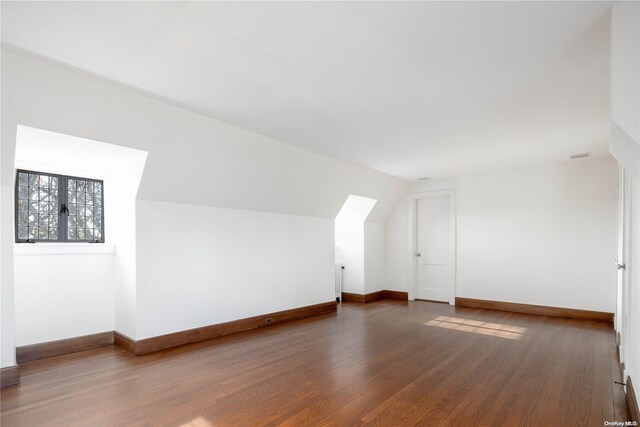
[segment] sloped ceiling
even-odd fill
[[[589,151],[598,156],[607,153],[609,61],[609,2],[2,2],[2,39],[5,47],[39,56],[240,127],[341,160],[404,178],[451,176],[567,159],[571,153]]]
[[[372,170],[356,166],[205,117],[94,79],[11,52],[2,51],[2,182],[10,187],[13,180],[13,163],[17,124],[146,151],[148,155],[138,193],[139,199],[320,217],[335,218],[350,193],[379,200],[368,220],[383,222],[406,188],[406,181]]]

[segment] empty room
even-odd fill
[[[640,382],[640,2],[574,1],[424,1],[258,1],[1,1],[0,302],[0,423],[3,427],[68,426],[141,426],[206,427],[235,426],[638,426]]]

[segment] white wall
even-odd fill
[[[457,273],[456,296],[492,300],[613,312],[615,308],[615,272],[612,261],[615,257],[616,240],[616,162],[610,157],[597,158],[452,179],[432,180],[412,185],[407,192],[456,189],[457,213]],[[408,202],[404,198],[386,222],[386,282],[389,289],[408,290]]]
[[[628,282],[630,298],[628,302],[628,311],[629,315],[628,328],[626,335],[628,341],[626,352],[627,357],[625,361],[625,375],[632,377],[632,380],[637,384],[640,377],[640,266],[640,176],[634,176],[630,181],[630,219],[630,230],[629,253],[626,261],[629,283]]]
[[[640,68],[640,3],[636,2],[626,1],[617,3],[612,9],[611,16],[611,77],[610,96],[611,102],[610,109],[611,119],[636,141],[640,141],[640,79],[638,75]]]
[[[362,221],[358,222],[343,222],[335,220],[335,229],[336,261],[344,266],[343,275],[342,291],[348,293],[365,294],[365,271],[364,224]]]
[[[384,277],[385,273],[384,266],[385,249],[384,242],[385,237],[384,233],[385,227],[384,223],[378,222],[360,222],[353,224],[342,225],[336,220],[336,244],[338,248],[335,261],[342,263],[345,267],[343,271],[343,291],[362,295],[386,289]]]
[[[330,301],[334,300],[334,253],[333,220],[328,219],[138,200],[137,204],[138,270],[138,322],[136,339],[140,339],[211,324]]]
[[[2,339],[1,366],[14,365],[13,260],[13,164],[17,125],[24,125],[145,151],[149,153],[138,195],[139,199],[181,203],[193,204],[323,218],[332,223],[348,194],[358,194],[379,200],[371,214],[371,220],[382,221],[405,189],[407,182],[384,174],[345,163],[232,126],[132,92],[83,74],[2,50],[2,68],[1,201],[1,220],[2,294]],[[116,303],[116,328],[128,328],[126,334],[138,339],[130,323],[144,317],[133,310],[141,308],[153,318],[155,311],[162,309],[162,290],[176,285],[166,277],[155,275],[151,268],[136,272],[138,288],[134,293],[129,286],[115,296],[129,301],[139,299],[133,307]],[[333,282],[334,251],[333,246],[334,232],[331,226],[318,240],[308,240],[304,249],[308,254],[326,250],[323,242],[330,241],[330,259],[325,261]],[[290,265],[281,263],[265,271],[264,279],[276,294],[282,290],[277,284],[281,277],[288,277]],[[179,238],[176,234],[176,240],[163,240],[157,250],[160,254],[173,251]],[[152,234],[138,234],[138,244],[147,249]],[[212,183],[205,188],[186,185],[189,180]],[[315,293],[303,287],[308,296],[295,301],[317,300]],[[240,304],[232,317],[244,315],[247,311]],[[209,295],[209,289],[197,288],[203,300]],[[236,252],[233,256],[240,263],[245,257]],[[333,299],[332,284],[325,302]],[[146,303],[155,301],[161,306],[156,309]],[[269,309],[276,307],[276,303],[267,305]],[[292,305],[294,300],[282,299]]]
[[[611,19],[611,41],[610,128],[609,148],[612,155],[630,172],[637,176],[640,172],[640,77],[640,12],[640,3],[627,1],[618,3],[612,8]]]
[[[0,319],[1,323],[0,328],[0,342],[1,346],[0,351],[0,367],[6,367],[16,365],[15,352],[15,297],[14,293],[13,232],[13,186],[8,184],[3,183],[0,187],[0,264],[0,311]],[[2,163],[7,154],[3,148],[2,153]],[[4,177],[4,165],[1,172]],[[4,128],[4,115],[2,121]]]
[[[135,329],[135,296],[135,198],[146,156],[145,152],[19,125],[17,135],[15,168],[100,179],[104,181],[105,244],[69,243],[15,244],[14,282],[16,303],[15,312],[16,346],[25,345],[115,330],[125,333]]]
[[[20,346],[114,330],[114,284],[116,280],[116,272],[113,253],[55,253],[37,254],[19,247],[15,257],[15,336],[16,346]]]
[[[385,227],[384,223],[378,222],[368,222],[364,222],[364,293],[366,294],[386,289],[384,277],[385,273],[384,267],[385,247],[384,243],[385,235]]]
[[[366,234],[370,228],[365,227],[365,221],[377,203],[375,199],[350,194],[335,219],[335,230],[336,262],[343,264],[343,292],[362,294],[366,293],[365,273],[367,268],[367,263],[372,256],[366,252],[371,248],[371,243],[366,244],[370,240]]]
[[[627,260],[622,260],[626,263],[629,282],[629,329],[626,334],[628,340],[626,349],[625,374],[631,376],[636,385],[640,377],[640,77],[640,14],[640,2],[619,2],[612,8],[611,21],[611,96],[610,152],[631,175],[630,190],[630,230],[629,252]]]
[[[406,196],[399,201],[390,214],[385,224],[384,231],[385,235],[384,240],[384,277],[385,289],[408,292],[409,280],[408,262],[409,262],[407,249],[408,245],[408,201]]]

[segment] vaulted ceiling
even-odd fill
[[[451,176],[567,159],[569,155],[587,150],[597,156],[607,153],[609,73],[609,2],[93,2],[2,2],[2,41],[4,48],[17,50],[81,71],[217,119],[320,153],[407,179]]]

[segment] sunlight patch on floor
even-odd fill
[[[214,426],[203,417],[198,417],[186,423],[180,425],[179,427],[212,427]]]
[[[449,329],[486,335],[517,340],[526,332],[526,328],[509,325],[487,322],[478,321],[470,319],[457,318],[445,316],[439,316],[425,323],[425,325],[439,327]]]

